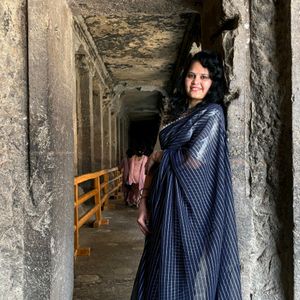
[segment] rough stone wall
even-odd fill
[[[22,0],[18,1],[3,0],[0,4],[0,80],[0,188],[0,280],[0,298],[5,299],[23,299],[23,279],[24,267],[23,263],[24,249],[24,217],[23,213],[24,209],[24,205],[28,199],[28,160],[27,137],[28,130],[27,119],[27,99],[26,30],[26,14],[25,3],[27,2]]]
[[[291,124],[291,71],[290,28],[290,2],[285,0],[277,1],[258,1],[251,1],[250,8],[251,70],[250,74],[251,94],[251,115],[249,148],[250,168],[250,194],[253,205],[254,241],[252,257],[253,261],[253,299],[290,299],[293,286],[289,283],[293,282],[292,261],[292,170],[291,153],[292,149]]]
[[[237,29],[223,32],[223,43],[225,62],[225,70],[228,83],[229,94],[226,100],[229,104],[227,113],[228,121],[228,133],[234,195],[239,243],[239,248],[241,264],[241,269],[242,291],[243,299],[250,299],[251,291],[251,283],[252,279],[251,268],[252,263],[251,259],[253,234],[252,207],[249,190],[249,169],[247,152],[247,148],[249,137],[249,130],[248,126],[250,114],[249,83],[248,78],[250,70],[249,53],[249,23],[248,2],[241,0],[235,1],[227,0],[223,2],[223,8],[225,15],[225,19],[232,19],[239,15],[239,25]]]
[[[292,50],[292,99],[293,103],[292,108],[293,124],[293,148],[294,192],[294,201],[293,205],[294,211],[294,299],[300,299],[300,117],[300,69],[299,71],[300,57],[300,2],[297,0],[291,0],[291,34],[292,42],[291,40]]]
[[[65,0],[43,0],[39,1],[28,0],[28,38],[29,60],[28,64],[29,88],[29,134],[30,168],[29,172],[30,188],[30,200],[26,205],[24,213],[25,222],[24,233],[25,259],[24,257],[25,271],[24,299],[71,299],[73,286],[73,149],[72,112],[75,93],[75,66],[73,52],[72,16]]]
[[[225,24],[223,29],[223,43],[226,73],[229,85],[228,106],[228,129],[237,221],[242,272],[243,299],[292,299],[293,287],[293,245],[292,230],[293,226],[292,195],[292,180],[291,91],[290,11],[290,1],[241,1],[223,0],[223,7],[225,15],[221,23]],[[230,21],[238,18],[238,28],[229,30],[234,23]]]

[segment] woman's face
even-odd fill
[[[196,61],[192,63],[185,79],[185,88],[187,96],[190,102],[194,105],[202,101],[208,92],[212,84],[212,80],[210,78],[208,69],[203,67],[200,62]]]

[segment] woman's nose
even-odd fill
[[[200,77],[196,76],[193,78],[193,83],[197,83],[196,84],[200,83],[201,79],[200,81]]]

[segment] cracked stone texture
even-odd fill
[[[292,0],[291,3],[291,42],[292,48],[292,99],[293,103],[292,107],[293,117],[293,157],[294,179],[294,202],[293,206],[294,210],[294,299],[300,299],[300,117],[300,73],[299,69],[300,57],[300,25],[299,21],[300,17],[300,2],[296,0]]]
[[[26,299],[71,299],[73,284],[73,172],[73,121],[72,117],[75,98],[75,69],[73,49],[72,15],[65,0],[47,1],[49,0],[39,1],[29,0],[28,4],[29,90],[30,99],[29,116],[29,130],[30,138],[29,142],[30,156],[30,200],[25,207],[25,237],[24,241],[25,253],[24,263],[25,267],[25,281],[24,290]]]
[[[96,300],[100,299],[117,300],[130,299],[131,292],[135,276],[143,249],[144,242],[144,238],[138,227],[136,222],[137,210],[124,205],[122,200],[111,200],[110,203],[116,204],[116,208],[103,211],[103,216],[109,219],[109,225],[103,225],[99,228],[83,227],[80,231],[80,247],[91,247],[91,257],[77,257],[75,264],[74,300]]]
[[[167,16],[165,15],[158,16],[154,15],[135,15],[121,16],[117,15],[103,16],[89,16],[85,17],[85,21],[100,53],[108,69],[113,75],[114,79],[128,83],[135,82],[145,82],[149,85],[153,85],[165,87],[172,73],[187,23],[188,15],[182,15],[176,14]]]
[[[250,154],[250,193],[253,205],[254,242],[252,256],[253,268],[252,272],[253,288],[253,298],[265,300],[272,299],[291,299],[293,290],[293,239],[292,234],[293,222],[292,167],[292,128],[291,81],[290,16],[290,1],[280,1],[275,2],[271,1],[253,1],[250,6],[251,13],[250,28],[251,50],[250,54],[251,64],[250,80],[251,86],[251,112],[249,150]]]
[[[28,199],[28,172],[27,149],[27,100],[26,55],[26,30],[25,1],[15,1],[5,0],[0,3],[0,78],[0,183],[0,215],[1,213],[0,223],[0,299],[23,299],[23,279],[24,267],[23,263],[24,251],[24,204]]]
[[[185,30],[192,13],[197,13],[202,1],[186,1],[180,0],[172,1],[168,0],[158,1],[146,1],[142,0],[134,1],[124,1],[120,0],[106,1],[99,1],[91,0],[87,1],[77,0],[73,0],[70,4],[75,14],[81,14],[85,21],[98,49],[109,71],[114,79],[129,84],[136,84],[154,86],[162,88],[166,88],[170,80],[179,53]]]
[[[249,299],[252,289],[251,269],[252,265],[251,257],[253,238],[253,222],[251,217],[252,211],[252,207],[250,199],[249,188],[248,144],[249,134],[248,126],[250,105],[249,92],[250,85],[247,76],[250,68],[249,49],[249,31],[246,26],[249,22],[248,3],[242,0],[234,1],[227,0],[223,2],[223,8],[226,18],[232,18],[238,14],[240,17],[239,25],[237,29],[223,33],[223,44],[225,55],[225,70],[227,79],[229,83],[229,94],[226,100],[230,102],[228,109],[228,130],[229,146],[231,163],[237,225],[241,266],[242,293],[243,299]]]
[[[121,15],[141,14],[156,15],[164,15],[169,14],[189,12],[193,11],[198,8],[205,0],[154,0],[150,1],[144,0],[104,0],[100,1],[96,0],[69,0],[70,6],[75,14],[90,15],[108,15],[113,14],[117,11]]]
[[[0,299],[70,299],[72,294],[73,230],[73,217],[67,217],[66,211],[73,211],[72,136],[72,103],[74,96],[74,80],[70,74],[73,64],[70,55],[72,51],[72,20],[70,12],[64,1],[49,2],[43,1],[4,1],[0,5],[1,78],[0,83],[1,96],[0,101],[0,145],[1,209],[0,232]],[[30,62],[27,62],[27,14],[26,3],[29,7],[28,11]],[[30,94],[29,101],[27,91],[28,85]],[[27,81],[29,72],[29,86]],[[66,27],[71,29],[66,32]]]
[[[290,17],[289,2],[280,1],[276,4],[271,1],[252,1],[249,9],[249,4],[242,1],[223,1],[224,12],[228,18],[238,14],[240,19],[238,28],[234,31],[224,33],[223,40],[226,57],[225,65],[227,73],[227,77],[230,81],[229,94],[228,124],[231,156],[239,238],[239,243],[242,267],[243,298],[267,300],[276,299],[292,299],[293,287],[292,193],[291,112],[291,76],[290,72],[291,64],[291,53],[289,47],[289,21]]]

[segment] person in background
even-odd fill
[[[148,158],[144,153],[142,149],[138,149],[135,153],[131,158],[129,164],[129,169],[128,182],[131,186],[127,199],[128,205],[139,207],[140,191],[143,188],[146,175],[145,174],[145,166]]]
[[[146,237],[144,250],[134,284],[131,300],[148,300],[241,300],[240,269],[233,197],[223,105],[225,86],[222,61],[214,52],[202,51],[193,56],[183,73],[181,89],[178,89],[178,94],[172,98],[170,109],[165,118],[165,126],[161,130],[159,136],[162,149],[151,154],[146,165],[147,178],[142,192],[137,222]]]
[[[124,197],[125,204],[128,204],[127,200],[128,194],[131,188],[131,186],[129,183],[128,176],[129,178],[129,170],[130,160],[134,153],[132,149],[128,149],[126,152],[126,155],[119,166],[119,170],[121,170],[123,171],[122,184],[122,189]]]

